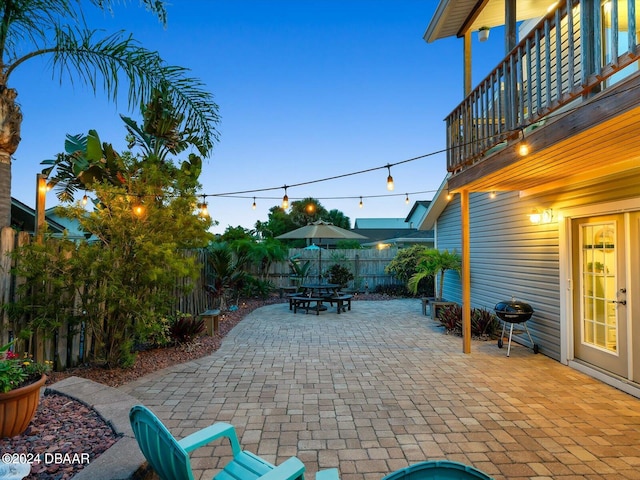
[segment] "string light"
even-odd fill
[[[282,200],[282,209],[285,210],[289,207],[289,199],[287,193],[287,187],[285,184],[284,188],[285,192],[284,196]]]
[[[206,195],[203,195],[203,200],[201,204],[199,206],[199,211],[198,215],[201,217],[205,218],[209,217],[208,206],[206,202]]]
[[[525,133],[524,128],[521,128],[522,136],[522,138],[518,145],[518,151],[519,155],[524,157],[525,156],[529,154],[529,147],[525,139]]]
[[[253,198],[252,209],[255,210],[256,208],[256,200],[255,202],[256,198],[254,196]]]
[[[359,208],[363,208],[363,203],[362,196],[360,197]]]
[[[408,205],[410,201],[409,198],[408,193],[406,193],[405,204],[407,204]]]
[[[82,199],[82,205],[85,206],[87,205],[88,201],[88,197],[86,193],[86,191]]]
[[[387,186],[387,190],[392,191],[394,190],[394,181],[390,171],[391,165],[389,164],[387,164],[388,171]]]
[[[145,212],[145,208],[141,200],[141,196],[138,196],[137,200],[133,207],[133,212],[136,217],[141,217],[143,216]]]

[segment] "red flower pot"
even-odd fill
[[[40,393],[40,389],[44,384],[47,378],[45,374],[38,381],[10,391],[6,393],[0,393],[0,438],[12,437],[20,434],[24,432],[33,418],[35,414],[39,401]]]

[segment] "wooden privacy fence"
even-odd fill
[[[397,247],[385,249],[322,249],[322,271],[326,272],[332,265],[337,263],[347,268],[354,276],[354,280],[350,282],[348,288],[362,292],[366,290],[373,291],[376,286],[397,284],[398,280],[394,277],[385,273],[385,267],[396,255],[398,251]],[[311,268],[307,278],[308,282],[317,281],[318,277],[319,251],[301,248],[289,249],[288,259],[294,258],[302,262],[311,261]],[[269,279],[277,286],[285,286],[292,285],[292,271],[288,260],[281,262],[274,262],[269,271]]]

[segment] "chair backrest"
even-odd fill
[[[140,448],[147,461],[162,480],[194,480],[187,452],[182,448],[161,421],[147,408],[141,405],[136,405],[130,411],[129,415],[134,434]]]

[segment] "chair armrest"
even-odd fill
[[[305,469],[304,464],[296,457],[291,457],[281,464],[258,478],[260,480],[294,480],[298,479],[302,480]]]
[[[316,473],[315,480],[339,480],[339,476],[338,469],[336,468],[331,468],[333,469],[328,469],[320,471]]]
[[[224,422],[219,422],[207,427],[206,427],[189,435],[178,441],[179,445],[187,452],[190,452],[220,438],[228,438],[230,441],[233,455],[235,456],[240,453],[241,450],[235,429],[232,425]]]

